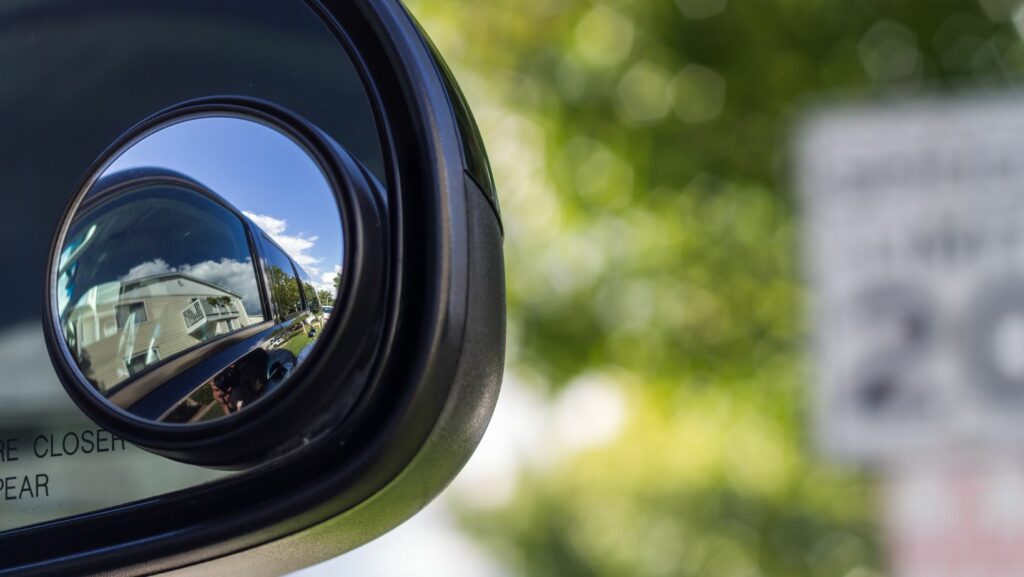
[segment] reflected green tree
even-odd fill
[[[303,282],[303,293],[306,298],[308,307],[311,312],[318,313],[320,312],[321,303],[319,297],[319,293],[310,282]]]
[[[319,290],[317,293],[320,301],[323,306],[333,306],[335,298],[335,294],[331,291],[325,290]]]
[[[505,221],[510,322],[510,377],[551,401],[561,422],[586,432],[602,425],[581,402],[574,425],[573,401],[580,391],[611,391],[620,412],[613,433],[560,442],[555,426],[541,456],[526,455],[512,489],[465,503],[465,525],[523,576],[869,576],[882,571],[874,499],[867,481],[824,464],[811,450],[809,382],[804,370],[807,335],[800,283],[798,222],[787,171],[789,142],[806,106],[836,100],[947,90],[978,80],[995,87],[1019,78],[1024,52],[1010,16],[1011,1],[933,0],[928,2],[788,0],[606,0],[410,0],[410,4],[457,74],[480,123],[496,175]]]
[[[299,311],[302,307],[302,303],[298,284],[293,274],[276,265],[272,265],[267,268],[272,299],[276,310],[279,315],[286,317]]]

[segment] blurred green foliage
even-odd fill
[[[806,106],[836,100],[955,89],[964,84],[994,86],[1019,78],[1024,52],[1012,21],[1014,0],[605,0],[409,0],[409,5],[455,70],[481,125],[496,174],[505,220],[510,316],[510,375],[553,396],[582,375],[601,374],[622,392],[628,416],[613,440],[525,469],[511,501],[483,508],[466,505],[465,525],[523,576],[865,576],[878,574],[882,563],[872,490],[866,482],[825,465],[811,452],[805,351],[807,338],[800,282],[796,205],[787,174],[789,137]]]

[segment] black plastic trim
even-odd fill
[[[410,14],[411,18],[420,32],[424,45],[432,54],[435,65],[447,91],[453,114],[456,120],[462,149],[463,159],[467,175],[473,180],[477,191],[484,195],[491,206],[499,225],[503,229],[500,205],[492,170],[475,117],[461,88],[450,68],[445,61],[435,43],[431,41],[415,18]]]

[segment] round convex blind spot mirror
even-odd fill
[[[319,354],[321,344],[344,309],[348,251],[344,213],[339,204],[347,177],[371,180],[338,146],[310,126],[304,133],[287,121],[264,113],[206,104],[189,113],[189,106],[151,122],[107,156],[73,201],[54,246],[49,274],[50,346],[66,388],[91,417],[140,444],[173,447],[173,430],[182,435],[242,416],[265,404],[287,405],[302,368]],[[231,464],[232,456],[220,456],[213,464]],[[187,449],[172,456],[189,461]]]

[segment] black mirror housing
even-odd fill
[[[25,311],[0,311],[0,328],[31,323],[44,329],[55,372],[83,414],[115,442],[138,445],[165,466],[230,469],[205,480],[72,514],[39,519],[0,531],[0,574],[149,574],[182,570],[192,574],[276,575],[337,556],[387,532],[415,514],[451,482],[479,444],[497,401],[504,366],[505,326],[503,232],[493,180],[474,120],[448,69],[405,8],[396,0],[197,3],[178,7],[164,0],[126,5],[105,0],[42,0],[0,9],[12,47],[63,22],[80,20],[100,31],[119,19],[135,27],[122,35],[73,37],[34,53],[0,54],[0,65],[11,62],[11,84],[23,97],[5,101],[0,117],[23,142],[0,172],[0,182],[13,196],[30,195],[25,185],[35,179],[34,199],[14,198],[13,208],[23,205],[23,225],[7,234],[52,239],[47,253],[32,250],[4,257],[8,266],[31,271],[31,287],[11,287],[9,300],[37,294]],[[336,303],[313,302],[316,280],[291,257],[303,309],[288,317],[303,320],[287,335],[317,341],[306,361],[277,364],[269,380],[288,378],[287,392],[210,423],[200,434],[178,423],[143,422],[90,390],[61,351],[68,343],[61,324],[51,322],[57,284],[52,283],[75,198],[101,164],[142,129],[182,110],[238,107],[284,119],[328,167],[337,194],[345,237],[345,266]],[[30,72],[74,62],[73,52],[104,49],[115,55],[107,68],[81,71],[79,86],[67,96],[77,103],[35,121],[34,111],[53,102],[31,95],[47,87]],[[24,406],[24,430],[49,432],[46,419]],[[137,321],[145,308],[118,311],[119,330]],[[55,134],[65,134],[63,155],[44,155]],[[71,498],[54,479],[46,487],[50,499]],[[241,305],[217,296],[209,306],[237,310]],[[162,16],[177,9],[188,34]],[[281,308],[269,290],[263,296],[264,310]],[[23,434],[19,448],[26,457],[32,438]],[[152,355],[138,362],[142,375],[153,361]],[[276,334],[260,341],[280,349]],[[169,415],[172,407],[163,405],[151,415]]]

